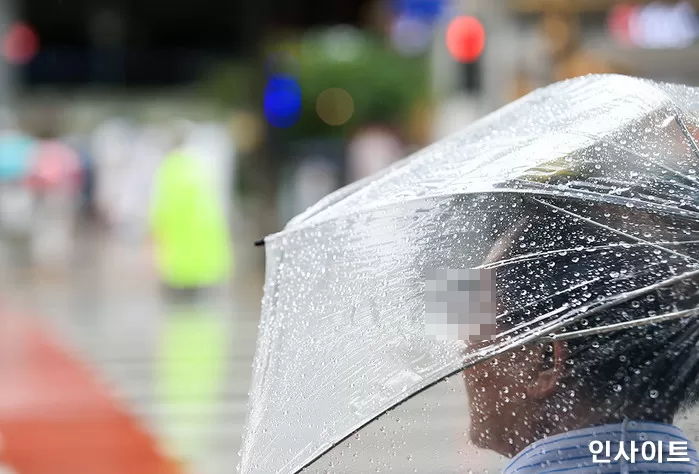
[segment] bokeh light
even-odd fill
[[[420,19],[408,16],[399,16],[392,25],[390,37],[394,48],[401,54],[408,56],[412,56],[420,54],[427,50],[431,41],[432,31],[431,25]]]
[[[630,44],[643,48],[685,48],[691,46],[699,36],[699,22],[694,6],[685,0],[679,2],[666,4],[658,2],[652,2],[646,5],[637,5],[628,12],[626,19],[626,30]],[[612,37],[618,38],[618,33]]]
[[[32,27],[22,22],[16,22],[10,26],[3,38],[3,54],[6,60],[13,64],[25,64],[32,60],[37,53],[39,48],[39,39],[38,35]]]
[[[330,88],[321,92],[318,96],[316,102],[316,110],[320,118],[329,125],[336,126],[344,124],[352,117],[354,110],[354,102],[351,95],[345,89],[339,88]]]
[[[446,45],[453,58],[460,62],[474,62],[479,58],[483,51],[485,44],[485,29],[479,20],[472,16],[460,16],[454,18],[450,23],[447,29],[446,36]]]
[[[441,15],[447,3],[447,0],[393,0],[393,9],[398,15],[402,15],[428,22],[435,22]]]
[[[235,141],[237,150],[243,153],[249,153],[255,150],[261,143],[264,137],[264,123],[259,115],[249,111],[242,110],[234,113],[229,123],[231,134]]]
[[[284,128],[292,126],[298,119],[300,115],[302,103],[301,94],[301,89],[296,79],[289,76],[276,75],[269,78],[264,93],[264,113],[266,118],[270,124],[276,127]]]
[[[631,45],[632,43],[630,32],[631,19],[636,14],[637,6],[635,5],[625,4],[621,3],[614,6],[609,12],[607,18],[607,26],[610,34],[618,43],[626,45]]]

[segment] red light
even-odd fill
[[[609,32],[613,38],[622,44],[628,45],[632,44],[631,31],[631,24],[634,16],[638,14],[638,7],[634,5],[622,4],[616,4],[610,11],[607,18],[607,24]]]
[[[3,37],[2,50],[4,56],[7,61],[14,64],[24,64],[30,61],[36,54],[39,48],[39,39],[37,33],[27,24],[20,22],[13,23]]]
[[[485,31],[483,26],[477,18],[470,16],[460,16],[453,19],[448,26],[446,34],[446,45],[451,55],[458,61],[467,63],[476,61],[481,55],[485,45]]]

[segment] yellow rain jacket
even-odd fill
[[[224,213],[211,181],[207,176],[198,157],[184,151],[173,151],[165,157],[156,174],[151,219],[152,228],[155,239],[157,263],[163,280],[171,286],[181,288],[210,286],[224,281],[228,274],[231,264],[230,238]]]

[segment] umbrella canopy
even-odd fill
[[[557,429],[550,424],[571,427],[576,421],[600,424],[653,412],[657,421],[671,421],[676,411],[696,399],[699,364],[697,319],[699,216],[698,178],[699,89],[620,76],[599,75],[564,81],[534,92],[374,176],[340,189],[289,222],[283,231],[265,238],[267,263],[265,289],[248,418],[240,468],[242,472],[295,472],[308,466],[336,446],[352,452],[336,470],[355,471],[362,449],[348,448],[348,438],[389,411],[399,413],[416,393],[430,393],[438,382],[455,375],[470,397],[458,405],[471,425],[470,442],[508,456]],[[507,389],[488,394],[494,375],[478,368],[492,362],[522,363],[541,356],[550,369],[540,369],[538,391],[521,391],[523,401],[552,397],[538,404],[537,420],[524,418]],[[406,473],[409,455],[394,457],[393,469]],[[533,363],[517,368],[508,385],[518,394],[516,381]],[[392,436],[389,452],[401,451],[400,437]],[[454,447],[433,438],[433,451]],[[460,466],[474,468],[465,453]],[[581,421],[582,402],[590,416]],[[589,376],[602,381],[591,386]]]

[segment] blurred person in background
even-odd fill
[[[397,133],[388,127],[377,125],[371,125],[361,128],[350,140],[347,147],[348,177],[349,181],[354,181],[371,175],[390,165],[405,156],[406,150]]]
[[[552,82],[571,78],[587,74],[602,73],[618,73],[622,72],[618,67],[611,64],[585,49],[581,43],[579,18],[564,8],[547,11],[542,17],[540,27],[542,34],[546,40],[548,51],[552,61]]]
[[[36,201],[33,219],[32,256],[37,262],[51,265],[65,262],[70,256],[73,237],[74,224],[79,210],[82,178],[81,161],[76,151],[58,138],[47,138],[39,141],[33,153],[33,163],[28,178],[28,183]]]
[[[27,242],[31,227],[31,215],[33,207],[32,195],[26,182],[32,163],[32,158],[36,142],[34,138],[20,130],[14,115],[8,108],[0,112],[0,232],[6,236]]]
[[[524,41],[526,45],[510,80],[508,97],[513,100],[522,96],[541,86],[557,81],[589,74],[604,73],[614,73],[627,74],[631,72],[622,66],[603,57],[586,47],[584,40],[585,36],[581,22],[580,14],[572,4],[553,0],[547,7],[542,10],[536,23],[535,34]]]
[[[72,133],[64,138],[66,143],[75,150],[79,160],[81,171],[81,180],[79,194],[79,207],[81,216],[91,218],[95,217],[94,201],[95,181],[95,159],[91,152],[89,145],[89,135],[82,133]]]
[[[115,186],[113,200],[110,204],[111,216],[111,222],[117,235],[127,241],[134,243],[143,242],[148,230],[148,207],[142,204],[148,201],[152,193],[154,177],[164,154],[168,151],[170,144],[170,132],[166,126],[151,124],[147,124],[132,132],[132,138],[123,161],[120,165],[120,173],[114,180]]]
[[[125,174],[129,158],[133,153],[135,131],[131,123],[121,118],[110,118],[97,126],[92,134],[91,151],[95,159],[95,165],[94,174],[95,178],[94,205],[99,218],[108,226],[114,228],[119,226],[120,219],[118,205],[123,187],[123,178]]]
[[[154,239],[156,261],[161,279],[169,289],[190,291],[214,286],[225,281],[230,271],[232,254],[228,227],[224,209],[220,201],[213,177],[208,173],[203,161],[196,153],[183,147],[186,132],[179,127],[176,145],[165,156],[156,172],[151,208],[151,227]]]

